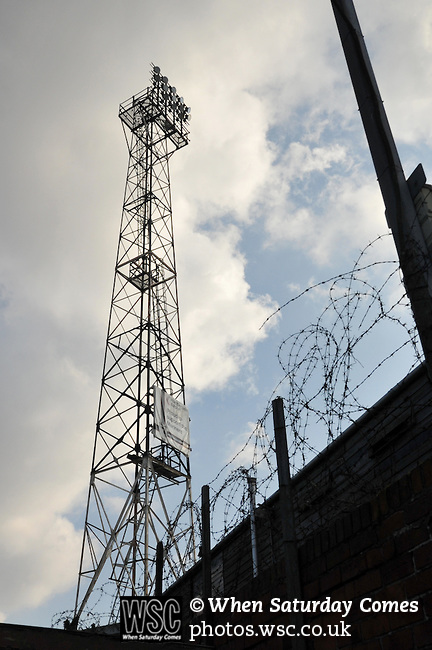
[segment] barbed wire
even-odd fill
[[[276,468],[273,431],[267,432],[268,418],[272,410],[272,401],[277,396],[282,396],[289,435],[289,451],[292,473],[296,473],[324,447],[337,437],[377,399],[376,386],[373,381],[384,368],[402,353],[405,357],[405,375],[422,361],[422,352],[406,294],[403,289],[398,261],[394,259],[367,261],[367,256],[375,253],[376,246],[390,235],[381,235],[367,245],[360,253],[351,270],[313,284],[288,300],[270,315],[261,327],[300,300],[326,291],[326,302],[317,320],[282,340],[277,351],[277,357],[282,374],[267,403],[263,414],[243,445],[209,483],[212,489],[212,535],[215,542],[221,539],[244,519],[249,512],[247,475],[257,478],[257,495],[264,500],[268,497],[269,489],[277,490],[275,478]],[[247,466],[238,462],[245,457],[251,458]],[[380,343],[371,349],[372,339]],[[384,335],[387,346],[380,340]]]
[[[100,627],[111,622],[112,613],[113,609],[112,606],[107,606],[107,602],[112,602],[113,598],[112,591],[112,586],[110,582],[106,582],[93,591],[96,597],[91,610],[87,607],[84,610],[78,623],[78,630],[86,630]],[[51,628],[62,627],[69,630],[75,613],[74,609],[68,609],[56,613],[52,616],[51,623]],[[102,606],[103,611],[99,611],[99,606]]]

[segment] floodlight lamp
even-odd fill
[[[154,66],[153,71],[153,78],[155,83],[158,83],[160,80],[160,69],[158,66]]]

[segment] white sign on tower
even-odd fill
[[[156,438],[168,444],[187,456],[189,456],[191,450],[190,443],[189,420],[189,415],[187,407],[164,391],[158,387],[154,387],[154,434]]]

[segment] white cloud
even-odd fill
[[[267,449],[268,447],[268,438],[265,430],[263,426],[257,423],[249,422],[248,427],[242,434],[234,434],[228,445],[228,451],[226,459],[227,462],[232,459],[232,464],[229,468],[245,467],[246,469],[255,465],[258,461],[262,459],[261,450],[261,445]]]
[[[189,250],[188,258],[179,263],[181,283],[185,290],[180,291],[185,368],[188,386],[194,391],[201,390],[218,389],[225,385],[251,358],[255,344],[266,337],[266,331],[259,328],[276,305],[269,296],[256,297],[252,295],[245,277],[245,261],[238,251],[237,246],[239,235],[238,229],[232,226],[219,231],[201,232],[181,231],[179,241],[188,237],[188,247],[183,240],[182,248]]]
[[[280,245],[287,242],[304,251],[316,264],[330,264],[335,255],[341,261],[351,258],[355,248],[344,248],[343,242],[359,243],[358,249],[365,243],[387,229],[382,201],[377,183],[347,156],[346,149],[337,144],[326,147],[311,148],[301,143],[292,143],[284,156],[284,164],[275,168],[268,190],[264,212],[267,216],[265,222],[269,238],[266,245]]]
[[[74,584],[77,574],[81,536],[64,516],[50,514],[44,503],[40,503],[37,509],[24,509],[21,501],[18,515],[10,515],[2,528],[1,555],[8,558],[8,562],[2,563],[2,584],[8,587],[0,592],[0,607],[9,613],[21,608],[37,607],[53,594],[62,592]]]
[[[297,179],[302,179],[307,175],[316,172],[325,173],[334,163],[341,163],[345,161],[347,156],[346,149],[339,144],[333,144],[327,147],[311,147],[300,142],[293,142],[289,146],[281,162],[281,166],[287,178],[293,181]]]

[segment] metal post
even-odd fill
[[[283,403],[282,398],[278,397],[272,403],[279,486],[279,504],[281,520],[283,549],[285,562],[286,592],[287,600],[301,599],[301,586],[298,559],[293,502],[292,497],[288,450]],[[303,637],[293,637],[293,649],[302,650],[306,647]],[[293,613],[292,617],[297,629],[302,625],[302,613]]]
[[[210,536],[210,510],[209,487],[208,485],[204,485],[201,492],[202,504],[202,539],[201,543],[202,565],[203,597],[206,603],[209,597],[211,597],[211,559]]]
[[[158,541],[156,549],[156,565],[155,588],[155,596],[159,598],[162,594],[163,577],[163,573],[164,547],[162,541]]]
[[[256,478],[249,475],[247,475],[250,507],[250,522],[251,538],[252,560],[252,572],[254,579],[258,574],[258,563],[257,546],[256,523],[255,513],[256,503]]]
[[[387,222],[392,231],[404,278],[404,283],[410,302],[424,352],[430,378],[432,379],[432,272],[431,252],[428,248],[414,201],[427,180],[420,164],[407,181],[400,160],[361,31],[353,0],[331,0],[340,37],[353,87],[378,180],[385,205]]]

